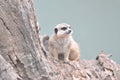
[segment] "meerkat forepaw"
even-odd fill
[[[64,64],[69,64],[69,61],[63,61]]]
[[[66,59],[62,62],[65,63],[69,63],[69,61],[70,60]]]
[[[54,59],[53,63],[54,61],[54,63],[58,63],[59,60],[58,59]]]

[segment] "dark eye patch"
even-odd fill
[[[57,35],[58,30],[56,27],[54,30]]]
[[[66,27],[62,27],[61,30],[66,30],[67,28]]]

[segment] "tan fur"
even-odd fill
[[[68,34],[67,32],[70,30],[72,31],[72,29],[70,28],[68,28],[69,27],[71,26],[65,23],[61,23],[63,24],[58,24],[55,28],[59,29],[58,30],[58,34],[55,33],[55,31],[51,37],[50,36],[49,43],[49,51],[53,56],[56,60],[60,60],[58,59],[59,55],[63,55],[63,59],[64,61],[68,61],[71,60],[72,61],[79,60],[80,54],[79,48],[77,43],[73,40],[72,35],[71,37],[72,32]],[[62,26],[63,27],[67,27],[67,28],[67,29],[65,31],[61,31]]]

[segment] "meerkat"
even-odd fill
[[[70,61],[75,61],[79,60],[80,54],[79,46],[78,45],[72,37],[73,30],[72,30],[70,25],[66,23],[63,23],[56,25],[54,29],[54,33],[52,35],[49,40],[49,51],[56,60],[60,60],[67,61],[67,62]]]

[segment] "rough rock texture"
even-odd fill
[[[0,0],[0,80],[120,80],[120,66],[110,59],[102,52],[97,56],[96,60],[81,60],[77,62],[72,62],[66,63],[66,64],[59,61],[55,61],[51,55],[47,52],[48,46],[43,46],[48,44],[46,41],[44,45],[44,38],[41,36],[39,36],[39,27],[38,27],[36,18],[34,12],[33,4],[32,0]],[[50,38],[46,37],[47,41]]]
[[[0,0],[0,63],[0,80],[20,80],[18,79],[25,80],[38,80],[42,77],[39,75],[45,74],[44,67],[43,63],[40,58],[41,57],[39,53],[41,53],[40,48],[38,34],[39,36],[38,29],[36,18],[34,14],[33,2],[30,0]]]
[[[111,59],[109,58],[113,55],[104,55],[106,54],[102,51],[99,53],[95,60],[82,60],[75,62],[75,61],[67,63],[63,63],[62,61],[55,61],[51,55],[46,51],[47,49],[44,51],[47,53],[48,53],[46,58],[44,58],[43,62],[47,64],[46,65],[45,67],[48,74],[49,73],[50,80],[120,80],[120,76],[119,78],[120,72],[120,65],[119,65],[116,63]],[[42,44],[44,45],[43,47],[47,45]],[[46,44],[47,39],[45,42]],[[46,36],[45,37],[46,39]],[[43,42],[44,44],[44,41]]]

